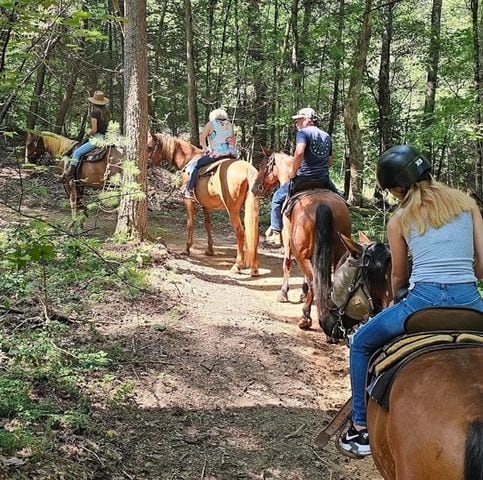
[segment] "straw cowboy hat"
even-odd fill
[[[109,98],[105,97],[103,92],[101,91],[95,91],[92,97],[88,97],[88,100],[92,103],[98,105],[105,105],[109,103]]]

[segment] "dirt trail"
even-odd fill
[[[371,460],[352,461],[340,455],[332,444],[324,451],[313,448],[313,439],[316,432],[349,396],[347,347],[327,344],[319,328],[304,333],[296,325],[302,306],[296,301],[300,293],[301,278],[295,271],[291,293],[292,304],[280,304],[275,300],[281,277],[281,252],[261,248],[261,277],[256,279],[250,278],[248,270],[239,275],[228,272],[235,256],[234,239],[225,226],[217,227],[215,257],[204,256],[204,233],[198,228],[191,257],[184,256],[184,214],[181,206],[173,204],[169,216],[153,218],[150,225],[159,225],[170,254],[169,259],[162,269],[154,272],[154,278],[171,297],[179,299],[179,304],[162,317],[141,315],[145,331],[140,337],[140,354],[161,359],[160,365],[136,371],[136,410],[132,412],[139,421],[135,428],[131,425],[127,431],[122,419],[117,422],[116,431],[121,432],[123,461],[138,478],[187,479],[366,479],[380,479]],[[102,330],[106,336],[128,335],[129,322]],[[153,334],[153,330],[161,322],[166,329],[161,333]]]
[[[74,332],[76,342],[93,344],[119,355],[112,372],[119,385],[132,385],[132,400],[114,405],[106,400],[112,393],[96,378],[79,388],[90,391],[94,400],[91,427],[75,436],[57,434],[51,456],[27,466],[29,479],[105,479],[200,480],[277,479],[283,480],[344,479],[380,480],[371,458],[355,462],[341,456],[331,444],[323,451],[313,447],[314,436],[349,396],[348,351],[346,347],[327,344],[318,326],[310,331],[301,331],[296,325],[302,306],[297,302],[301,285],[301,276],[294,271],[289,304],[276,303],[276,296],[281,280],[281,252],[260,248],[260,278],[250,278],[248,270],[239,275],[229,273],[235,257],[234,238],[224,216],[215,221],[215,257],[205,257],[205,234],[198,225],[191,257],[184,256],[185,220],[184,206],[175,198],[164,198],[162,208],[155,204],[150,216],[151,233],[158,244],[165,243],[166,250],[158,264],[154,264],[149,272],[150,283],[159,291],[159,297],[142,298],[133,304],[114,297],[94,306],[89,331]],[[68,208],[60,187],[51,180],[48,198],[29,196],[29,207],[34,213],[49,217],[69,217]],[[114,230],[115,215],[103,213],[91,219],[85,227],[110,236]],[[33,182],[42,185],[45,178],[37,177]]]

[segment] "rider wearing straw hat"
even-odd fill
[[[107,131],[109,119],[109,113],[106,106],[109,102],[109,100],[102,91],[96,90],[92,97],[88,97],[89,105],[89,116],[91,124],[91,128],[88,134],[89,139],[74,151],[70,160],[66,165],[64,173],[64,181],[68,182],[73,178],[75,171],[79,165],[81,156],[86,154],[93,150],[96,145],[90,140],[94,138],[103,139]]]

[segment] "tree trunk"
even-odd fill
[[[122,186],[122,192],[116,229],[116,235],[120,238],[131,240],[143,240],[147,234],[147,151],[148,129],[148,104],[147,100],[148,82],[148,70],[146,24],[146,0],[125,0],[125,13],[126,21],[124,29],[124,79],[126,104],[125,105],[125,134],[127,142],[125,150],[125,159],[123,163]]]
[[[343,50],[343,38],[345,14],[345,0],[340,0],[338,14],[338,32],[336,44],[336,58],[334,64],[334,80],[333,93],[328,128],[329,135],[333,135],[335,127],[335,123],[339,110],[338,100],[339,90],[339,85],[341,74],[341,63],[343,56],[342,52]]]
[[[264,67],[264,59],[260,21],[261,21],[260,6],[260,0],[249,0],[249,27],[250,41],[249,56],[252,60],[253,64],[253,81],[255,96],[253,119],[254,117],[252,159],[254,164],[258,165],[262,158],[261,146],[266,145],[267,131],[267,117],[268,113],[267,104],[267,86],[265,82]]]
[[[297,110],[301,106],[302,74],[299,53],[299,44],[298,21],[299,0],[292,0],[290,21],[292,34],[292,46],[291,65],[292,73],[293,111]]]
[[[350,83],[344,111],[345,126],[348,138],[351,176],[351,187],[349,195],[349,200],[356,205],[361,206],[362,202],[363,178],[363,167],[364,163],[361,133],[358,121],[358,105],[371,34],[372,12],[372,0],[366,0],[361,31],[354,54],[350,79]]]
[[[483,122],[483,50],[482,46],[483,36],[483,4],[477,0],[472,0],[471,3],[473,30],[474,54],[475,73],[474,76],[476,93],[477,93],[475,113],[476,127],[478,134],[476,138],[476,152],[477,156],[475,164],[475,183],[474,190],[480,198],[483,194],[483,141],[481,137],[483,134],[483,130],[482,126]]]
[[[0,6],[0,17],[4,19],[0,28],[0,73],[4,70],[6,53],[9,42],[10,41],[13,24],[16,16],[14,11],[8,12],[6,8]]]
[[[162,56],[158,53],[154,55],[154,76],[152,74],[150,94],[149,96],[151,100],[150,105],[150,111],[149,113],[151,118],[154,131],[158,131],[160,126],[158,119],[158,92],[159,78],[163,75],[160,71],[160,60]],[[164,32],[165,20],[167,9],[168,0],[163,0],[161,4],[160,18],[154,43],[155,47],[155,52],[161,52],[164,38]]]
[[[31,101],[26,123],[27,129],[31,130],[35,129],[36,122],[38,114],[39,102],[43,90],[45,78],[46,70],[45,58],[37,70],[36,81]]]
[[[186,45],[187,70],[188,82],[188,112],[190,128],[190,142],[195,145],[199,145],[199,128],[198,119],[197,98],[197,94],[195,70],[194,53],[193,36],[192,19],[191,0],[184,0],[185,12]]]
[[[379,118],[379,152],[380,154],[392,146],[391,108],[390,93],[390,57],[392,37],[392,33],[393,13],[394,3],[389,3],[384,6],[383,15],[383,23],[381,49],[381,56],[379,73],[378,96]]]
[[[224,67],[223,69],[225,50],[227,33],[230,15],[232,0],[228,0],[223,20],[223,28],[221,40],[220,54],[218,59],[217,64],[223,66],[218,68],[217,75],[217,79],[216,83],[215,90],[217,97],[213,100],[216,100],[217,105],[223,105],[222,93],[222,89],[221,87],[223,79],[227,73]]]
[[[74,92],[77,79],[78,75],[77,72],[73,71],[70,76],[68,84],[64,93],[57,117],[54,132],[58,134],[62,134],[66,115],[71,103],[72,97]]]
[[[209,114],[212,108],[213,104],[213,100],[211,94],[211,78],[212,56],[213,42],[214,20],[214,13],[216,5],[216,0],[209,0],[208,29],[208,42],[206,52],[206,61],[205,84],[205,98],[207,102],[205,106],[204,117],[204,122],[207,123],[209,119]]]
[[[425,153],[429,161],[432,161],[434,145],[431,130],[435,120],[434,116],[435,112],[435,98],[437,83],[439,59],[440,55],[440,38],[441,18],[442,0],[433,0],[431,23],[431,34],[426,89],[423,122],[423,126],[425,133]]]
[[[291,20],[289,19],[287,22],[284,35],[284,40],[280,51],[278,68],[274,67],[275,72],[274,76],[275,80],[274,111],[275,118],[277,119],[277,126],[275,132],[275,149],[282,149],[281,130],[278,124],[278,120],[280,116],[280,111],[282,84],[284,80],[283,75],[283,70],[286,54],[287,56],[288,44],[290,33]]]

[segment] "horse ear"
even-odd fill
[[[155,143],[156,141],[157,143],[157,139],[158,140],[155,134],[150,130],[149,132],[151,137]]]
[[[357,258],[361,256],[363,250],[361,245],[344,235],[344,234],[340,233],[339,236],[340,239],[346,248],[350,253],[352,257]]]
[[[359,242],[364,245],[372,243],[370,239],[368,238],[364,232],[360,231],[358,231],[359,238]]]
[[[264,156],[267,157],[267,158],[271,156],[272,152],[273,151],[271,151],[265,147],[263,146],[261,146],[261,149]]]

